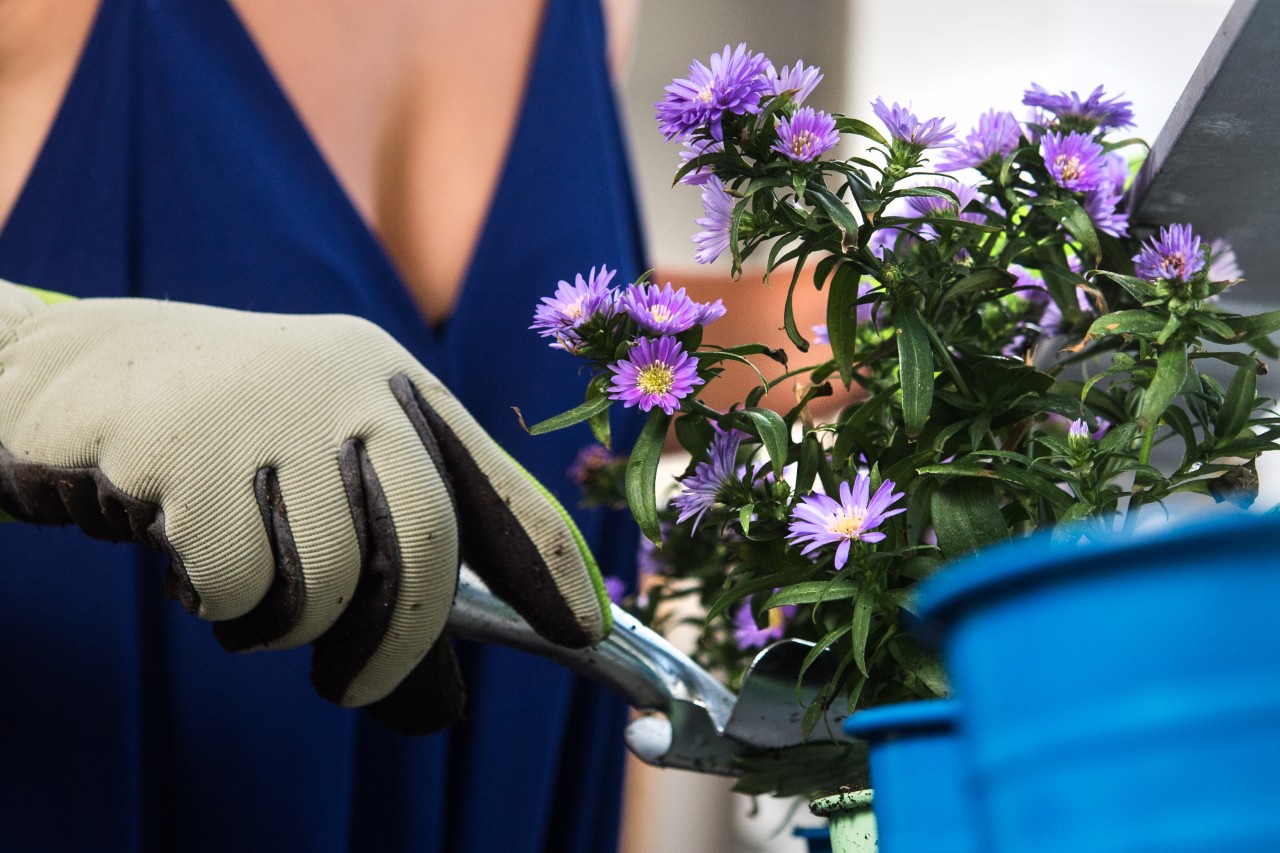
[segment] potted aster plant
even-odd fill
[[[878,98],[870,107],[876,122],[826,112],[809,103],[822,72],[801,62],[781,68],[741,44],[692,65],[656,105],[659,130],[684,149],[676,180],[701,192],[705,211],[693,238],[699,263],[726,258],[735,276],[756,252],[788,295],[781,322],[806,365],[760,344],[717,346],[713,334],[724,305],[696,302],[674,284],[640,281],[617,287],[605,266],[565,282],[537,308],[533,329],[587,365],[584,404],[529,427],[535,433],[587,423],[601,445],[609,445],[608,409],[617,404],[649,413],[645,428],[626,458],[613,500],[626,500],[648,542],[646,593],[631,602],[639,615],[661,629],[672,598],[695,598],[701,606],[699,660],[734,681],[761,645],[780,636],[804,639],[839,656],[834,676],[805,714],[812,726],[836,703],[846,710],[948,696],[951,686],[936,653],[907,630],[918,584],[958,557],[1038,532],[1072,544],[1133,532],[1142,517],[1180,494],[1248,506],[1257,493],[1256,456],[1276,446],[1280,428],[1256,387],[1280,312],[1245,317],[1225,309],[1216,298],[1242,278],[1227,245],[1205,241],[1188,223],[1171,224],[1143,241],[1129,231],[1125,188],[1146,146],[1114,135],[1132,124],[1131,104],[1097,89],[1087,96],[1031,86],[1024,95],[1028,118],[993,108],[963,137],[945,121]],[[783,773],[777,761],[744,769],[740,790],[788,794],[833,791],[862,773],[843,756],[801,746]],[[699,396],[734,361],[757,370],[759,385],[724,411],[707,406]],[[659,458],[670,435],[689,453],[690,463],[671,494],[655,489]],[[826,292],[826,326],[801,330],[791,300],[802,285]],[[768,390],[795,387],[795,401],[780,411],[760,405]],[[818,413],[838,393],[844,405],[830,418]]]

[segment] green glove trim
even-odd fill
[[[33,294],[46,304],[50,306],[68,302],[77,301],[77,297],[65,294],[24,285],[17,285],[21,288]]]
[[[604,615],[604,635],[607,636],[613,629],[612,606],[598,565],[584,537],[568,512],[549,490],[508,453],[502,451],[513,465],[521,472],[562,518],[569,530],[588,570],[592,584]]]

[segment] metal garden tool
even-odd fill
[[[733,776],[740,772],[734,760],[737,756],[795,746],[807,742],[846,740],[840,725],[844,715],[831,708],[806,741],[801,730],[805,708],[834,673],[834,653],[822,653],[798,681],[802,663],[813,645],[797,640],[782,641],[763,650],[749,667],[737,696],[671,644],[618,607],[613,608],[614,630],[603,643],[577,651],[556,646],[536,634],[513,609],[492,594],[470,569],[462,567],[455,604],[448,621],[448,631],[463,638],[522,649],[558,663],[618,694],[637,710],[647,712],[630,723],[624,735],[630,750],[648,764]]]

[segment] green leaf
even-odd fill
[[[1237,342],[1268,335],[1280,329],[1280,311],[1273,311],[1258,315],[1238,317],[1222,317],[1223,321],[1234,331],[1235,337],[1229,341],[1220,341],[1226,343]]]
[[[1040,271],[1049,290],[1064,317],[1074,325],[1082,316],[1076,289],[1078,285],[1086,283],[1083,278],[1067,269],[1054,266],[1044,266]]]
[[[888,648],[890,654],[904,670],[915,675],[931,691],[938,697],[950,696],[950,688],[942,662],[937,655],[909,635],[899,634],[889,641]]]
[[[1057,487],[1055,483],[1035,472],[1008,465],[989,467],[978,464],[966,464],[962,462],[952,462],[944,464],[920,467],[918,473],[926,475],[946,475],[971,478],[988,481],[997,480],[1016,484],[1034,492],[1059,509],[1065,509],[1071,501],[1070,496]],[[1000,451],[986,450],[971,456],[1004,456]],[[1013,457],[1017,454],[1006,454]]]
[[[950,558],[958,557],[1007,538],[1008,530],[995,492],[989,480],[964,477],[955,479],[940,486],[931,497],[931,514],[940,549]]]
[[[756,407],[743,410],[742,414],[750,419],[770,459],[775,475],[780,475],[787,462],[787,453],[790,436],[788,426],[779,414],[769,409]]]
[[[854,600],[850,636],[855,664],[860,672],[865,676],[869,677],[866,661],[866,645],[869,634],[871,621],[874,614],[874,597],[869,590],[864,589]]]
[[[1175,345],[1164,350],[1158,355],[1156,371],[1144,395],[1139,417],[1140,427],[1144,429],[1156,423],[1180,392],[1187,375],[1187,354],[1184,347]]]
[[[1098,236],[1086,211],[1074,200],[1062,200],[1044,205],[1043,210],[1062,225],[1081,245],[1095,265],[1101,260],[1102,252]]]
[[[1130,309],[1107,314],[1097,319],[1090,327],[1088,334],[1090,338],[1100,338],[1112,335],[1135,335],[1153,340],[1165,327],[1167,317],[1144,309]]]
[[[741,507],[739,511],[739,522],[742,529],[742,535],[746,537],[749,533],[751,518],[754,513],[755,507],[754,501]]]
[[[998,288],[1009,288],[1018,280],[1011,274],[1007,270],[989,267],[975,270],[951,286],[948,292],[951,297],[969,293]]]
[[[856,170],[848,172],[846,184],[860,211],[866,214],[878,210],[883,204],[883,200],[875,193],[874,189],[868,182],[864,174]]]
[[[806,656],[800,668],[797,678],[798,682],[823,652],[852,630],[852,624],[847,624],[832,630],[818,640]]]
[[[586,402],[568,411],[547,419],[527,428],[528,432],[533,435],[541,435],[589,420],[606,411],[613,401],[605,395],[608,380],[598,376],[588,387]]]
[[[1060,515],[1051,535],[1051,540],[1056,544],[1072,544],[1089,531],[1096,529],[1097,525],[1092,506],[1088,503],[1082,501],[1075,503],[1065,512]]]
[[[831,580],[808,581],[793,584],[782,588],[765,602],[764,609],[770,609],[786,605],[809,604],[850,599],[860,594],[857,585],[843,580],[844,575],[838,575]]]
[[[692,456],[697,457],[703,453],[714,436],[714,432],[711,425],[705,417],[687,414],[675,419],[675,435],[682,448]]]
[[[832,459],[840,466],[852,453],[862,432],[875,414],[889,401],[898,389],[898,385],[892,385],[877,393],[864,403],[855,404],[852,414],[840,422],[836,441],[832,449]]]
[[[1256,370],[1251,366],[1241,366],[1236,370],[1215,420],[1214,435],[1220,440],[1235,438],[1245,427],[1254,408],[1256,393],[1257,377]]]
[[[1117,283],[1139,302],[1147,302],[1156,298],[1157,292],[1154,284],[1145,280],[1133,276],[1123,275],[1099,269],[1097,275],[1105,277]]]
[[[726,350],[719,350],[715,351],[705,351],[691,352],[701,368],[725,361],[734,361],[750,367],[756,374],[761,386],[768,386],[768,380],[755,364],[745,357],[736,353]]]
[[[849,388],[853,381],[855,357],[857,350],[857,322],[856,311],[858,284],[860,277],[854,269],[846,264],[842,264],[834,270],[828,293],[826,315],[829,339],[833,355],[845,387]]]
[[[708,624],[721,615],[736,603],[756,593],[784,586],[791,581],[790,573],[786,571],[781,571],[737,583],[715,601],[708,609],[706,614],[700,621],[704,624]]]
[[[654,408],[650,413],[630,455],[625,473],[625,491],[628,504],[642,533],[653,542],[661,547],[661,539],[656,502],[656,476],[670,417],[660,409]]]
[[[796,263],[788,288],[784,306],[784,328],[790,341],[800,352],[807,352],[810,346],[809,342],[799,330],[795,320],[794,309],[794,295],[808,252],[804,252]]]
[[[850,133],[862,136],[887,147],[891,144],[882,134],[871,125],[864,121],[846,116],[834,116],[837,131],[841,133]]]
[[[808,188],[808,196],[814,200],[827,214],[842,234],[842,247],[846,249],[851,248],[857,245],[857,232],[860,224],[844,203],[829,190],[819,185],[811,184]]]
[[[914,307],[901,302],[895,311],[901,378],[903,415],[906,434],[913,439],[922,431],[932,405],[934,385],[932,349],[922,319]]]
[[[796,473],[795,486],[796,492],[803,492],[811,489],[817,473],[819,457],[824,456],[823,449],[816,436],[812,433],[808,433],[802,438]]]
[[[1166,423],[1180,436],[1184,443],[1184,451],[1181,466],[1185,468],[1193,464],[1199,446],[1199,442],[1189,415],[1178,405],[1170,405],[1166,410],[1163,417]],[[1104,439],[1110,437],[1110,433]]]
[[[607,448],[611,448],[611,430],[608,407],[595,414],[587,420],[593,435],[598,442]]]

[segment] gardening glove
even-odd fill
[[[347,316],[271,315],[144,299],[59,300],[0,280],[0,508],[21,521],[76,525],[92,537],[143,541],[171,558],[164,588],[191,612],[212,621],[220,643],[233,652],[314,644],[312,681],[322,697],[344,706],[366,706],[398,730],[427,732],[451,723],[461,712],[462,689],[450,648],[440,638],[454,595],[460,556],[546,639],[576,648],[600,641],[610,628],[609,608],[595,564],[563,508],[491,440],[451,394],[391,337],[370,322]]]

